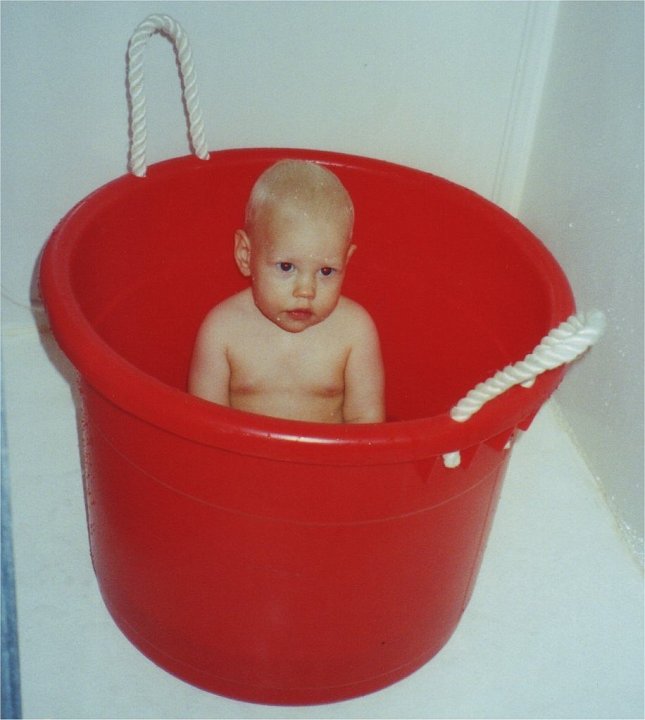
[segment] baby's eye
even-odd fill
[[[293,263],[287,262],[279,262],[281,263],[277,263],[278,268],[283,272],[287,273],[293,271],[294,267]]]
[[[332,275],[336,272],[335,268],[329,267],[322,267],[320,271],[323,276],[328,277]]]

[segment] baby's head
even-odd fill
[[[295,221],[299,216],[308,220],[321,220],[336,224],[349,243],[353,229],[354,209],[350,196],[336,175],[317,163],[300,160],[282,160],[267,169],[258,179],[253,188],[246,208],[245,227],[247,233],[253,237],[268,224],[281,219]]]
[[[332,172],[313,162],[298,160],[283,160],[272,166],[261,175],[254,185],[247,205],[244,230],[237,230],[235,241],[235,259],[242,273],[252,279],[255,304],[272,322],[291,332],[298,332],[325,319],[334,309],[338,301],[347,264],[355,248],[351,243],[354,215],[353,205],[347,190]]]

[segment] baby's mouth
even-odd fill
[[[313,314],[312,310],[306,309],[297,309],[293,310],[287,311],[289,317],[294,320],[301,321],[305,321],[311,318]]]

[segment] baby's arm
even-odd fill
[[[345,370],[345,391],[343,409],[344,421],[348,423],[373,423],[385,421],[384,371],[377,330],[372,320],[364,309],[359,306],[354,306],[355,315],[352,319],[353,326],[352,343]]]
[[[229,385],[230,381],[230,368],[226,353],[226,346],[222,338],[223,328],[226,324],[221,316],[222,314],[217,307],[205,319],[198,333],[191,363],[188,385],[188,392],[194,395],[221,405],[230,405]]]

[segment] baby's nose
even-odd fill
[[[297,279],[294,291],[294,296],[299,298],[312,299],[314,298],[316,293],[315,282],[315,278],[305,275],[301,275]]]

